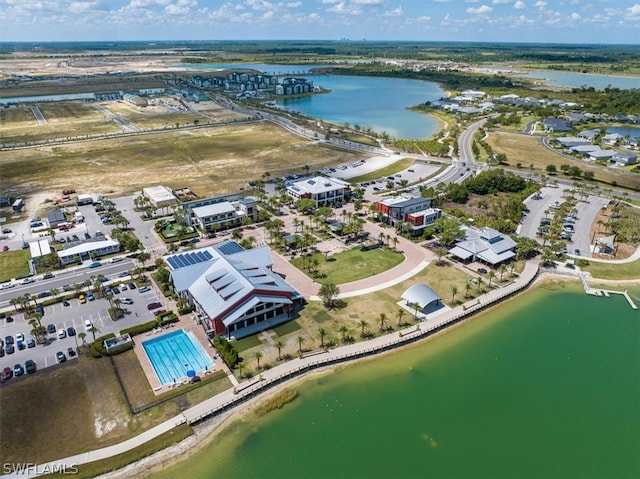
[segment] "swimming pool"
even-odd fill
[[[196,338],[192,337],[192,333],[187,333],[183,330],[178,330],[159,337],[143,341],[142,345],[148,357],[161,384],[173,383],[180,378],[187,376],[187,371],[192,370],[197,372],[212,367],[213,362]]]

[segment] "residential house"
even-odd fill
[[[618,166],[625,166],[637,163],[638,159],[636,154],[629,152],[615,152],[613,156],[610,157],[610,161]]]
[[[258,216],[257,199],[250,197],[242,197],[239,192],[231,194],[189,201],[182,204],[187,222],[192,226],[207,232],[219,230],[229,226],[237,226],[242,224],[246,217],[254,223],[258,221]]]
[[[571,137],[563,137],[557,138],[558,143],[560,143],[563,147],[568,148],[581,145],[588,145],[592,143],[588,140],[583,138],[573,136]]]
[[[586,155],[589,160],[597,161],[598,160],[609,160],[617,153],[613,150],[603,150],[600,149],[587,152]]]
[[[570,123],[566,120],[557,118],[544,118],[542,123],[545,131],[552,133],[564,132],[568,132],[574,130]]]
[[[494,229],[486,227],[478,229],[473,227],[466,227],[465,238],[457,243],[449,252],[451,254],[466,262],[482,261],[494,267],[499,264],[512,259],[515,255],[514,251],[516,244],[514,240]]]
[[[598,130],[583,130],[577,134],[577,137],[585,139],[592,143],[593,143],[600,133],[600,131]]]
[[[174,290],[188,301],[209,333],[238,339],[278,325],[292,319],[292,315],[302,302],[304,296],[272,270],[273,261],[268,246],[245,250],[236,241],[227,241],[215,245],[187,252],[170,255],[164,258],[168,265]]]
[[[617,133],[611,133],[602,137],[602,142],[607,145],[613,146],[615,145],[624,138],[623,136]]]

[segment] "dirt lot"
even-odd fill
[[[78,191],[97,192],[114,195],[129,193],[153,184],[164,184],[170,187],[188,187],[199,195],[236,191],[252,179],[259,179],[264,172],[270,172],[272,176],[301,171],[303,165],[307,165],[313,170],[342,163],[356,161],[361,155],[324,146],[297,136],[269,123],[259,123],[223,127],[201,128],[185,131],[173,131],[144,135],[0,152],[0,167],[3,172],[4,189],[12,195],[29,194],[73,188]]]

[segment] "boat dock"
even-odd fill
[[[586,294],[590,295],[599,296],[610,297],[611,294],[618,294],[623,295],[633,309],[637,310],[638,308],[628,293],[628,290],[620,291],[604,289],[599,289],[593,288],[589,286],[585,276],[581,271],[579,277],[584,288]]]

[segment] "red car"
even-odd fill
[[[13,370],[9,367],[5,367],[3,370],[2,375],[2,379],[4,380],[8,380],[12,378],[13,376]]]
[[[156,311],[155,310],[153,314],[156,316],[159,316],[167,312],[166,311],[165,309],[160,309]]]
[[[162,307],[162,303],[158,302],[148,303],[147,308],[148,310],[152,310],[154,309],[161,308]]]

